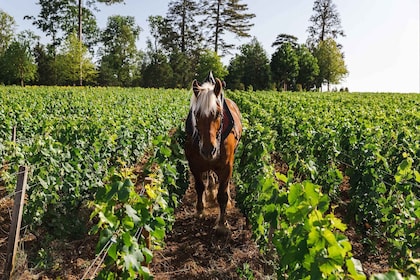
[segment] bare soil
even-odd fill
[[[195,190],[190,186],[185,195],[182,204],[175,212],[176,220],[172,230],[167,237],[165,249],[155,253],[155,257],[151,267],[156,279],[240,279],[241,272],[245,271],[244,267],[248,266],[255,279],[270,279],[273,272],[267,265],[251,237],[251,231],[247,225],[244,217],[236,207],[231,207],[228,211],[227,219],[230,226],[231,234],[226,236],[218,236],[213,228],[219,211],[217,204],[213,203],[211,207],[206,208],[207,212],[204,218],[195,217],[195,205],[196,197]],[[234,198],[234,190],[230,191]]]

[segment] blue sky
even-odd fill
[[[338,40],[342,44],[349,75],[338,87],[348,87],[350,91],[369,92],[413,92],[420,93],[420,39],[419,0],[334,0],[341,18],[342,26],[347,36]],[[285,33],[298,37],[300,43],[304,43],[308,35],[306,31],[309,25],[309,19],[312,14],[313,0],[242,0],[247,3],[250,11],[257,15],[253,20],[254,26],[250,33],[261,42],[270,57],[273,52],[271,45],[278,34]],[[143,29],[138,44],[139,48],[144,49],[146,40],[149,35],[147,19],[149,15],[166,15],[169,0],[126,0],[124,4],[118,4],[110,6],[98,5],[101,10],[97,15],[98,24],[101,28],[105,27],[108,15],[127,15],[134,16],[139,26]],[[41,31],[36,30],[29,21],[23,20],[24,15],[38,15],[39,8],[36,4],[37,0],[0,0],[0,9],[13,16],[18,24],[17,31],[30,29],[41,36]],[[250,39],[238,39],[233,37],[229,40],[238,46],[248,43]],[[223,61],[228,63],[228,58]]]

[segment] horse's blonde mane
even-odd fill
[[[196,114],[207,117],[211,115],[215,115],[218,109],[221,104],[221,98],[220,100],[221,93],[218,97],[214,93],[214,85],[207,82],[200,86],[199,87],[199,93],[196,95],[194,92],[192,95],[190,105],[191,110]]]
[[[197,95],[193,92],[190,103],[190,108],[193,114],[192,121],[192,126],[194,131],[193,133],[195,136],[197,132],[196,123],[196,115],[201,117],[203,116],[208,117],[217,113],[219,107],[223,105],[221,99],[222,93],[217,96],[214,93],[214,88],[215,86],[211,83],[207,82],[202,85],[198,87],[199,91]]]

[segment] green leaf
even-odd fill
[[[415,178],[416,182],[419,183],[420,183],[420,172],[419,172],[416,170],[414,170]]]
[[[334,246],[329,246],[327,250],[328,252],[328,257],[338,264],[342,264],[344,260],[345,254],[346,256],[346,251],[341,247],[337,245],[332,245]]]
[[[120,181],[114,181],[110,184],[111,188],[108,193],[107,196],[106,200],[111,200],[113,197],[118,191],[122,185],[122,182]]]
[[[134,209],[133,209],[131,205],[127,204],[125,204],[126,213],[128,217],[130,217],[132,221],[136,224],[141,221],[140,217],[137,215],[137,211]]]
[[[319,190],[316,185],[309,181],[305,181],[303,182],[304,190],[305,194],[308,199],[310,202],[311,206],[315,207],[318,203],[319,199]]]
[[[347,225],[343,223],[342,222],[338,217],[337,219],[334,215],[330,214],[332,215],[328,215],[327,217],[330,221],[333,227],[338,229],[344,232],[347,228]]]
[[[285,183],[289,182],[288,181],[287,176],[281,173],[277,172],[276,171],[275,175],[277,179]]]
[[[152,236],[159,240],[163,240],[165,236],[165,229],[163,228],[157,228],[150,232],[150,233]]]
[[[164,155],[165,157],[169,158],[171,156],[172,152],[169,148],[165,146],[161,146],[160,149],[160,153]]]
[[[135,225],[133,221],[129,217],[125,216],[127,217],[124,217],[122,221],[122,225],[124,225],[124,228],[129,230],[134,228],[134,224]]]
[[[141,249],[143,250],[142,251],[146,261],[146,263],[150,263],[152,260],[153,256],[153,252],[149,249],[145,247]]]
[[[110,256],[115,262],[117,259],[117,244],[115,243],[113,243],[110,247],[108,251],[108,256]]]
[[[301,194],[302,192],[302,188],[301,184],[292,184],[290,187],[289,191],[288,200],[289,204],[292,205],[295,203]]]
[[[316,243],[320,240],[322,240],[321,237],[319,230],[318,231],[316,227],[311,227],[311,230],[308,235],[308,239],[307,241],[309,245],[312,245]]]
[[[371,277],[370,280],[402,280],[404,279],[400,273],[397,271],[394,270],[390,271],[385,274],[376,274]]]
[[[113,233],[110,229],[106,228],[100,232],[100,234],[98,242],[96,249],[97,253],[105,246],[112,237]]]
[[[122,235],[123,242],[126,247],[130,247],[136,242],[133,239],[133,238],[130,233],[131,232],[124,232]]]
[[[337,244],[337,243],[336,239],[334,235],[330,230],[326,229],[322,229],[321,232],[321,234],[325,239],[328,243],[329,245],[333,245]]]
[[[109,225],[109,227],[114,228],[117,226],[118,222],[118,217],[114,215],[111,211],[107,211],[103,212],[99,212],[99,217],[102,223]]]
[[[144,257],[141,251],[138,248],[131,250],[129,253],[124,256],[124,265],[126,270],[131,271],[137,272],[141,271],[141,264],[144,260]]]
[[[319,268],[322,273],[327,275],[331,275],[339,266],[336,265],[333,261],[329,260],[328,260],[320,265],[319,264]]]
[[[118,192],[118,200],[122,202],[127,202],[130,196],[131,190],[131,186],[123,185],[121,182],[121,187]]]
[[[363,272],[363,269],[362,264],[359,259],[351,258],[346,260],[346,265],[349,272],[353,279],[358,280],[365,280],[366,278],[366,277]]]

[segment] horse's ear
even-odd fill
[[[223,87],[223,85],[220,79],[218,78],[216,78],[216,83],[214,89],[214,94],[215,92],[216,96],[219,96],[221,94]]]
[[[194,80],[192,84],[193,91],[196,97],[198,96],[199,90],[200,85],[199,84],[197,80]]]

